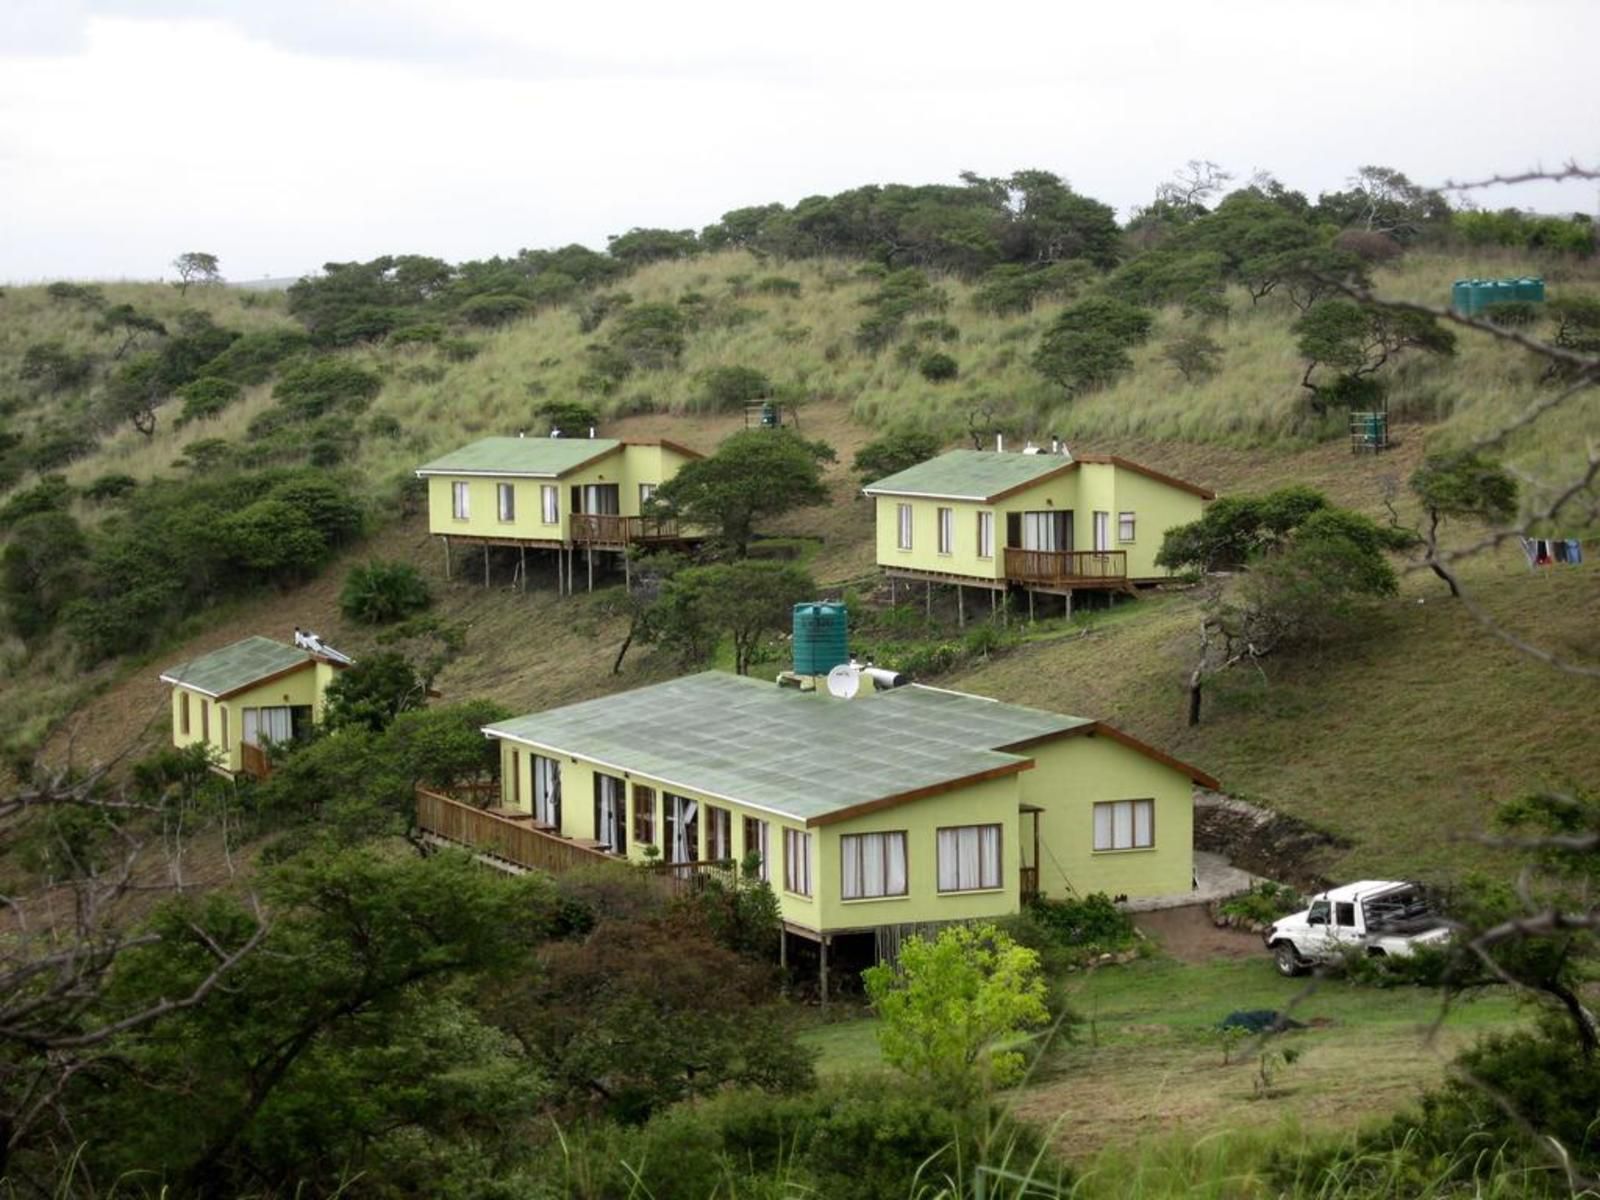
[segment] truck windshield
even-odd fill
[[[1325,900],[1317,900],[1311,906],[1307,917],[1308,924],[1319,924],[1326,925],[1329,921],[1329,902]]]

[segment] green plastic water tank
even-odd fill
[[[1461,315],[1470,315],[1472,311],[1473,281],[1464,279],[1456,281],[1453,285],[1451,305],[1455,312]]]
[[[1543,303],[1545,299],[1545,289],[1542,277],[1524,277],[1514,280],[1515,298],[1519,301],[1531,303]]]
[[[793,671],[801,675],[825,675],[836,666],[848,662],[847,631],[847,610],[843,604],[827,602],[809,602],[795,605],[793,611]]]

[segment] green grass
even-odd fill
[[[1278,1129],[1286,1122],[1315,1135],[1351,1129],[1363,1121],[1392,1113],[1441,1078],[1450,1055],[1485,1030],[1523,1019],[1524,1010],[1501,989],[1460,1001],[1444,1014],[1438,993],[1415,988],[1375,989],[1336,980],[1287,980],[1277,975],[1264,951],[1260,957],[1188,966],[1162,956],[1070,977],[1068,1002],[1081,1021],[1071,1044],[1051,1054],[1007,1100],[1018,1113],[1052,1130],[1058,1146],[1077,1159],[1087,1158],[1107,1146],[1126,1148],[1144,1137],[1204,1137],[1229,1131]],[[1299,1061],[1279,1074],[1270,1099],[1255,1099],[1256,1058],[1236,1047],[1226,1065],[1215,1025],[1231,1011],[1256,1008],[1282,1010],[1315,1027],[1285,1034],[1282,1043],[1300,1050]],[[863,1017],[810,1028],[802,1038],[819,1052],[818,1072],[828,1075],[881,1068],[874,1018]]]

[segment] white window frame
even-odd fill
[[[977,556],[982,559],[992,559],[994,555],[994,512],[981,511],[976,514],[977,520]]]
[[[899,503],[897,507],[897,549],[904,551],[912,551],[914,542],[913,533],[914,525],[913,506],[908,503]]]
[[[1118,515],[1118,541],[1124,543],[1131,543],[1135,541],[1136,527],[1136,513],[1132,511],[1120,511]]]
[[[1107,552],[1110,548],[1110,511],[1094,510],[1092,514],[1092,529],[1093,551],[1097,553]]]
[[[470,520],[470,489],[468,481],[452,481],[452,511],[453,519],[460,521]]]
[[[540,491],[541,499],[541,523],[548,525],[560,524],[559,488],[554,485],[541,485]]]
[[[532,751],[529,756],[532,779],[532,810],[536,820],[554,827],[559,833],[561,826],[561,773],[559,760]]]
[[[497,509],[499,521],[503,523],[514,522],[516,518],[515,485],[511,483],[497,483]]]
[[[940,555],[947,556],[953,554],[954,528],[954,512],[953,507],[939,506],[936,514],[937,544],[937,551]]]
[[[969,892],[1001,890],[1004,886],[1003,827],[997,823],[940,827],[936,833],[937,889],[940,894],[956,894]]]
[[[901,897],[908,895],[907,831],[898,830],[844,835],[840,836],[841,860],[841,899],[847,901]]]
[[[768,821],[760,818],[745,816],[742,823],[742,830],[744,838],[744,857],[748,858],[753,853],[757,854],[760,860],[756,872],[756,877],[765,882],[770,882],[770,826]],[[751,832],[755,832],[755,844],[751,844]]]
[[[1150,798],[1097,802],[1093,805],[1092,826],[1092,848],[1095,853],[1112,853],[1149,850],[1155,848],[1154,829],[1155,819],[1154,800]]]
[[[784,831],[784,890],[792,894],[808,898],[812,897],[812,836],[810,832],[786,827]]]
[[[644,507],[652,500],[659,486],[657,483],[647,483],[641,482],[638,486],[640,506],[642,513]]]

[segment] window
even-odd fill
[[[1071,550],[1071,538],[1068,512],[1046,510],[1021,513],[1021,548],[1029,550],[1050,551]]]
[[[1000,888],[1002,884],[1001,857],[1001,825],[993,824],[939,829],[937,834],[938,890],[943,893]]]
[[[653,788],[635,784],[633,788],[633,838],[637,845],[654,845],[656,838],[655,830],[656,818],[656,794]]]
[[[295,710],[288,706],[267,706],[258,708],[251,707],[243,709],[243,725],[242,736],[245,744],[260,746],[266,743],[282,744],[291,741],[295,735]]]
[[[1355,927],[1355,905],[1351,902],[1337,902],[1334,907],[1336,925],[1351,928]]]
[[[559,524],[559,491],[557,487],[552,485],[541,485],[541,521],[545,524]]]
[[[981,558],[992,558],[994,554],[994,514],[990,512],[978,512],[976,516],[977,520],[977,555]]]
[[[1144,799],[1095,803],[1093,815],[1093,848],[1097,851],[1140,849],[1153,847],[1153,800]]]
[[[1135,542],[1136,517],[1135,513],[1131,511],[1119,512],[1118,540],[1124,542]]]
[[[1092,513],[1093,548],[1094,552],[1103,552],[1109,549],[1109,512],[1096,510]]]
[[[520,768],[520,751],[510,748],[508,758],[507,778],[504,792],[506,803],[510,808],[521,809]]]
[[[841,836],[842,861],[841,896],[846,900],[905,895],[907,891],[906,848],[906,832],[900,831]]]
[[[191,728],[190,705],[190,697],[188,692],[181,691],[178,693],[179,699],[179,723],[180,733],[186,736],[190,734]]]
[[[909,504],[898,504],[897,509],[898,528],[897,535],[897,548],[901,550],[911,550],[913,543],[913,507]]]
[[[469,504],[469,484],[464,481],[454,481],[452,487],[453,518],[457,520],[468,520],[470,511]]]
[[[200,706],[201,728],[201,740],[209,742],[210,738],[210,724],[209,720],[210,708],[208,700],[202,698]]]
[[[561,823],[560,805],[561,797],[560,765],[558,761],[536,754],[530,754],[533,778],[533,811],[536,820],[550,826],[559,831]]]
[[[948,555],[952,553],[954,536],[953,523],[953,509],[948,507],[938,507],[937,512],[937,549],[939,554]]]
[[[731,814],[728,810],[707,805],[705,810],[707,820],[706,843],[706,857],[709,862],[727,862],[733,858],[732,841],[732,823]]]
[[[698,861],[698,806],[693,800],[670,793],[664,793],[665,842],[664,853],[665,861],[675,863],[688,863]]]
[[[639,497],[641,512],[653,498],[659,485],[655,483],[641,483],[638,485],[639,491]]]
[[[229,712],[226,706],[219,703],[218,708],[221,749],[225,751],[229,750]]]
[[[617,854],[626,854],[626,840],[625,783],[620,778],[596,772],[594,776],[594,838],[607,849]]]
[[[515,520],[515,485],[501,482],[497,487],[498,517],[501,522],[511,522]]]
[[[759,856],[759,862],[755,871],[756,877],[763,881],[770,882],[769,859],[769,827],[767,821],[747,816],[743,820],[743,837],[744,853],[747,858],[753,854]]]
[[[1308,912],[1307,921],[1308,925],[1325,925],[1329,924],[1330,906],[1327,900],[1321,900],[1313,903]]]
[[[807,897],[811,896],[811,834],[800,830],[784,829],[784,886],[787,891]]]

